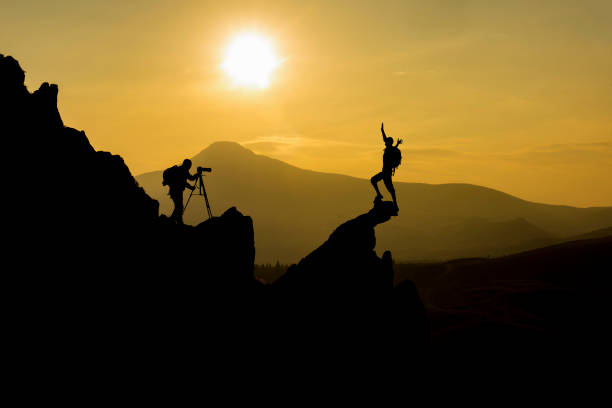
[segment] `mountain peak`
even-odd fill
[[[211,144],[195,156],[196,160],[199,156],[204,155],[212,154],[219,155],[254,155],[254,153],[240,144],[236,142],[226,141],[219,141]]]

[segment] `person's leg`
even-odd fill
[[[378,197],[382,198],[382,195],[379,190],[377,183],[381,180],[383,179],[383,173],[381,172],[375,175],[371,178],[371,182],[377,194],[377,199]]]
[[[389,174],[384,174],[383,180],[385,185],[387,189],[391,195],[393,202],[394,203],[396,208],[398,208],[396,196],[394,186],[393,186],[391,173],[387,173]]]
[[[183,204],[183,196],[182,192],[178,192],[176,193],[172,193],[170,196],[173,201],[174,205],[174,209],[172,214],[171,217],[175,222],[180,223],[184,223],[182,222]]]
[[[179,193],[181,194],[177,194],[177,199],[176,203],[178,211],[177,212],[177,222],[181,224],[183,224],[183,209],[184,211],[183,204],[183,192]]]
[[[177,210],[178,206],[176,200],[174,196],[171,196],[172,202],[173,200],[174,207],[173,211],[170,217],[172,220],[176,221],[177,217]]]

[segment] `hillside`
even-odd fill
[[[496,347],[502,344],[539,346],[583,344],[587,341],[591,347],[604,344],[608,338],[604,323],[609,319],[610,302],[607,290],[611,279],[608,272],[612,270],[612,235],[604,238],[587,239],[560,244],[504,257],[488,259],[466,259],[437,263],[395,264],[395,278],[397,284],[406,279],[413,281],[420,293],[428,315],[430,338],[434,347],[454,348],[473,347]]]
[[[496,256],[547,245],[569,237],[612,226],[612,208],[579,208],[532,203],[489,188],[465,184],[430,185],[419,183],[396,183],[401,215],[379,227],[377,235],[380,246],[392,250],[396,259],[403,260],[446,259],[471,256]],[[295,263],[312,248],[324,241],[328,234],[349,214],[357,215],[370,208],[374,194],[369,181],[343,175],[322,173],[301,169],[262,155],[258,155],[236,143],[218,141],[192,158],[194,166],[212,167],[213,171],[204,178],[214,214],[230,205],[237,205],[253,217],[258,240],[256,263],[270,262]],[[170,214],[172,206],[166,188],[161,186],[161,170],[135,177],[148,194],[160,202],[160,213]],[[196,197],[194,202],[189,204],[185,217],[186,222],[195,225],[204,219],[202,198]]]

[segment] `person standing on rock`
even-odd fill
[[[381,127],[382,137],[386,147],[385,146],[383,157],[383,166],[382,171],[378,173],[371,178],[371,182],[377,194],[375,200],[382,200],[383,197],[378,187],[378,182],[382,179],[391,196],[397,212],[399,209],[397,202],[395,191],[392,181],[392,177],[395,173],[395,169],[401,164],[401,152],[398,147],[402,142],[401,138],[398,140],[395,146],[393,146],[393,138],[386,136],[384,129],[384,123],[381,123]]]
[[[196,187],[189,184],[187,180],[196,181],[198,174],[191,175],[189,171],[192,165],[192,161],[186,158],[180,166],[175,165],[167,169],[163,172],[163,180],[162,185],[167,185],[169,188],[169,194],[174,204],[174,209],[170,218],[179,224],[183,224],[183,193],[186,187],[193,191]]]

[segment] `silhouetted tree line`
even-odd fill
[[[281,276],[285,274],[290,265],[286,264],[282,264],[278,261],[274,264],[269,263],[263,264],[256,264],[254,268],[254,273],[256,277],[262,280],[267,283],[272,283]]]

